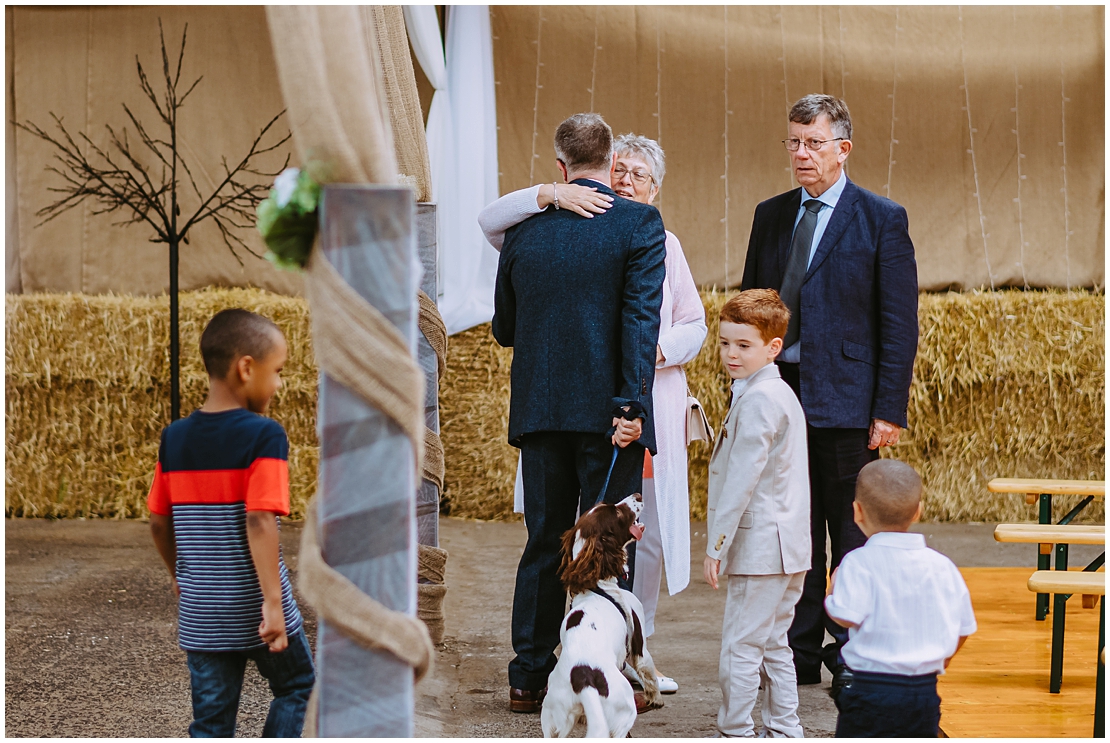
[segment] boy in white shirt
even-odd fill
[[[798,711],[797,678],[787,635],[811,560],[810,507],[806,423],[801,405],[773,362],[781,348],[790,313],[774,290],[752,289],[732,297],[720,311],[720,351],[722,362],[734,382],[733,397],[709,464],[708,543],[704,567],[705,580],[716,589],[720,572],[728,575],[719,671],[722,699],[717,726],[724,737],[754,737],[753,713],[761,683],[764,689],[763,734],[770,737],[803,737]]]
[[[907,531],[920,515],[921,479],[909,464],[886,459],[869,463],[858,474],[853,518],[868,539],[865,545],[847,554],[833,576],[832,589],[825,602],[827,613],[837,623],[849,629],[849,640],[841,652],[852,678],[835,699],[839,710],[836,737],[938,737],[941,701],[937,693],[937,677],[977,627],[968,590],[956,566],[947,557],[927,547],[923,535]]]

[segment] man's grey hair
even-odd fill
[[[613,137],[611,128],[598,113],[580,113],[572,116],[562,122],[557,128],[554,140],[556,156],[570,172],[580,172],[585,170],[608,169],[611,163]]]
[[[661,188],[665,172],[665,163],[664,152],[660,145],[654,140],[643,136],[629,133],[618,136],[614,144],[614,150],[618,157],[625,155],[634,155],[642,158],[650,165],[655,187]]]
[[[810,94],[798,100],[791,108],[789,115],[789,122],[807,125],[813,123],[822,113],[828,117],[834,135],[848,140],[852,139],[852,127],[850,115],[847,105],[840,99],[824,94]]]

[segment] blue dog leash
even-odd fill
[[[594,505],[602,502],[606,493],[618,455],[620,447],[614,444],[612,456],[606,477],[603,485]],[[627,420],[635,420],[643,410],[642,406],[637,402],[633,400],[629,410],[621,412],[621,416]],[[611,437],[615,434],[615,426],[607,435]]]
[[[603,501],[606,492],[609,484],[619,451],[619,447],[614,444],[611,460],[603,486],[595,502],[595,506]]]

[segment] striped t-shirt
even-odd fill
[[[172,517],[177,554],[175,574],[181,592],[179,600],[179,643],[182,650],[211,652],[247,650],[266,646],[259,634],[263,597],[249,548],[246,530],[246,511],[272,511],[276,517],[289,514],[288,439],[280,423],[241,408],[217,413],[195,412],[163,429],[154,480],[147,500],[151,513]],[[293,596],[287,570],[279,550],[279,564],[286,632],[290,635],[302,626],[302,618]]]

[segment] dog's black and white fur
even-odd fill
[[[570,595],[570,608],[559,631],[563,650],[548,680],[548,692],[542,708],[541,721],[544,737],[568,737],[580,717],[586,717],[586,737],[627,737],[638,714],[633,688],[622,671],[627,661],[642,681],[646,701],[653,707],[662,705],[654,665],[646,647],[642,631],[644,611],[641,602],[630,592],[617,587],[617,578],[627,571],[626,543],[642,534],[643,526],[637,521],[643,506],[640,494],[634,494],[617,505],[600,504],[587,512],[563,538],[564,554],[559,573]]]

